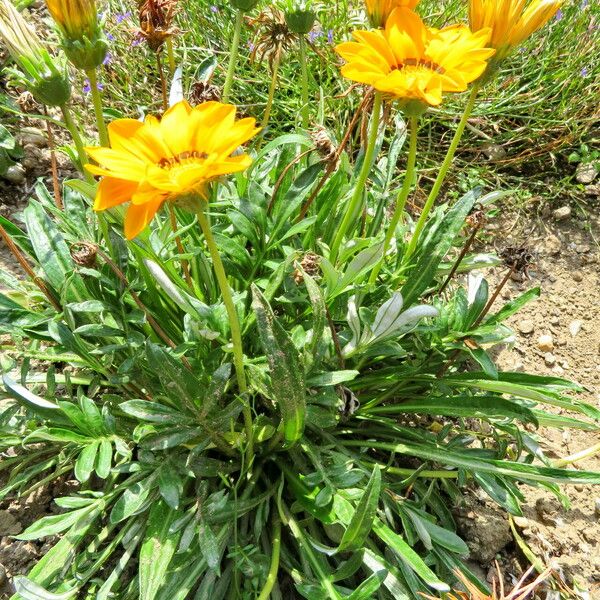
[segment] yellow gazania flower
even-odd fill
[[[130,202],[125,219],[125,235],[130,240],[145,228],[165,201],[185,201],[191,197],[205,197],[207,184],[220,176],[245,170],[252,162],[247,154],[231,155],[235,150],[259,131],[252,117],[235,121],[235,106],[216,102],[207,102],[193,108],[184,100],[166,110],[161,120],[148,115],[143,123],[133,119],[118,119],[108,126],[111,147],[86,147],[86,151],[100,166],[88,164],[85,168],[93,174],[102,176],[94,203],[94,210],[99,211]]]
[[[397,8],[390,14],[384,30],[364,31],[354,31],[353,36],[358,41],[342,43],[335,50],[348,62],[341,68],[343,76],[357,82],[367,84],[396,99],[417,100],[434,106],[441,104],[443,92],[460,92],[466,90],[468,84],[481,76],[487,65],[486,61],[494,54],[495,50],[485,47],[489,40],[490,30],[485,28],[473,34],[465,25],[450,26],[440,30],[425,26],[417,14],[406,8]]]
[[[418,4],[420,0],[365,0],[365,6],[371,25],[376,28],[383,27],[392,11],[398,7],[404,7],[414,9]]]
[[[563,0],[531,0],[528,4],[526,0],[470,0],[469,9],[470,26],[474,32],[484,28],[492,29],[490,45],[498,51],[494,60],[500,60],[506,57],[514,47],[519,45],[534,32],[545,24],[559,10]]]

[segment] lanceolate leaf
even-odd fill
[[[253,307],[257,320],[257,325],[261,342],[269,364],[270,370],[273,397],[278,405],[283,421],[283,432],[286,443],[290,445],[296,442],[302,435],[304,428],[306,409],[306,397],[304,375],[298,352],[289,336],[281,324],[277,320],[269,304],[257,287],[252,286]]]
[[[66,300],[73,301],[87,300],[85,286],[82,279],[76,274],[73,278],[75,267],[67,245],[60,232],[39,203],[31,200],[23,212],[27,228],[27,230],[37,258],[49,282],[56,291],[62,292],[67,279],[71,278]]]
[[[163,501],[158,501],[151,509],[148,521],[146,536],[140,549],[139,576],[139,600],[154,600],[164,579],[170,563],[178,544],[180,533],[170,533],[169,529],[177,512],[167,506]]]
[[[456,237],[462,228],[465,220],[471,210],[479,195],[477,190],[468,193],[458,200],[450,210],[441,219],[433,223],[434,230],[427,232],[424,243],[418,250],[418,260],[416,264],[409,272],[406,283],[401,290],[406,308],[411,306],[431,284],[437,273],[439,265],[450,249]]]
[[[375,466],[364,492],[351,520],[346,529],[338,548],[338,552],[342,552],[348,550],[357,550],[362,547],[371,530],[378,504],[381,486],[381,473],[379,467]]]

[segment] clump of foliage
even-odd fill
[[[384,71],[368,82],[345,136],[288,125],[288,134],[257,133],[252,118],[234,121],[234,107],[212,101],[193,108],[184,100],[181,73],[174,70],[170,94],[165,93],[161,46],[174,59],[173,2],[148,1],[139,7],[146,32],[163,26],[156,74],[166,111],[162,119],[119,119],[107,127],[95,73],[107,46],[91,1],[51,2],[68,57],[89,79],[101,147],[84,148],[64,97],[58,105],[74,138],[73,160],[82,169],[82,178],[62,182],[60,203],[40,183],[23,214],[24,229],[0,216],[0,231],[30,278],[20,280],[3,271],[0,301],[0,330],[11,335],[10,352],[1,360],[6,398],[0,417],[0,450],[12,450],[1,466],[11,471],[0,497],[26,496],[37,488],[69,477],[78,483],[68,496],[54,499],[61,513],[41,518],[17,537],[23,541],[61,536],[26,576],[15,579],[17,600],[72,598],[165,600],[245,598],[413,599],[449,591],[459,578],[488,596],[491,592],[463,563],[470,550],[457,533],[452,511],[467,487],[478,486],[510,514],[521,515],[521,484],[543,486],[565,501],[559,483],[600,484],[600,474],[557,468],[539,447],[538,426],[595,429],[600,410],[571,397],[580,387],[560,378],[498,371],[488,350],[511,338],[504,321],[540,292],[536,287],[501,306],[479,270],[504,262],[508,274],[528,267],[522,255],[473,254],[469,247],[482,215],[501,195],[475,188],[451,203],[440,202],[439,193],[480,88],[495,75],[494,50],[502,59],[518,41],[506,39],[491,47],[489,32],[464,27],[438,33],[405,7],[390,13],[388,23],[402,28],[399,10],[428,41],[432,53],[444,43],[455,61],[441,65],[424,55],[395,64],[377,64]],[[474,82],[455,138],[417,223],[404,209],[416,177],[419,121],[429,105]],[[350,80],[364,67],[359,58],[375,37],[399,51],[393,34],[374,31],[342,49]],[[310,40],[296,20],[287,18],[297,31],[286,40],[300,44],[302,66]],[[213,93],[214,60],[204,64],[202,93]],[[304,68],[299,68],[302,96],[319,97]],[[302,101],[301,121],[323,121],[313,106]],[[369,112],[364,146],[353,136],[357,122]],[[225,81],[234,86],[238,45],[234,44]],[[296,18],[314,19],[311,6],[285,7]],[[237,2],[237,40],[245,13],[257,7]],[[270,103],[276,102],[277,70],[269,74]],[[514,30],[528,36],[534,24],[523,17]],[[90,30],[79,39],[74,13]],[[578,416],[558,416],[546,407],[566,408]],[[407,154],[404,177],[398,177],[397,163]],[[391,110],[391,127],[379,117]]]

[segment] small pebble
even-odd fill
[[[595,501],[595,512],[596,516],[600,518],[600,498],[596,498]]]
[[[576,170],[576,179],[578,183],[587,184],[591,184],[598,175],[599,169],[596,163],[593,160],[592,162],[582,163],[579,164]]]
[[[544,334],[539,337],[537,343],[539,351],[540,350],[543,352],[550,352],[554,349],[554,345],[553,336],[549,334]]]
[[[580,320],[573,320],[569,325],[569,330],[572,337],[576,337],[580,331],[582,326],[582,321]]]
[[[568,219],[571,215],[572,211],[570,206],[563,206],[553,211],[553,216],[555,220],[560,221]]]
[[[21,165],[17,164],[9,166],[6,172],[3,176],[6,180],[13,184],[19,185],[25,182],[26,178],[25,174],[25,170]]]
[[[526,335],[533,333],[534,329],[534,325],[533,321],[529,320],[523,320],[519,322],[518,327],[520,333]]]
[[[548,352],[544,355],[544,361],[547,366],[553,366],[556,362],[556,358],[552,353]]]
[[[572,277],[575,282],[582,282],[583,280],[583,273],[580,271],[575,271],[572,273]]]

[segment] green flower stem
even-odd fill
[[[93,69],[86,72],[89,82],[97,125],[99,135],[100,145],[107,147],[109,146],[109,140],[105,122],[104,120],[102,102],[100,91],[98,89],[98,83],[96,71],[97,70]]]
[[[281,522],[279,518],[275,518],[270,568],[264,586],[257,600],[268,600],[272,590],[277,580],[277,575],[279,567],[281,536]]]
[[[86,180],[91,183],[93,179],[92,175],[85,170],[84,166],[88,161],[81,135],[68,106],[65,104],[60,107],[63,117],[63,121],[65,126],[69,132],[74,143],[79,160],[81,164],[81,170]]]
[[[405,206],[415,175],[416,156],[417,150],[418,126],[419,116],[411,116],[409,121],[410,137],[407,165],[402,187],[397,198],[395,209],[387,230],[384,242],[382,258],[372,271],[369,280],[370,285],[375,283],[380,270],[385,260],[386,255],[400,219],[403,215]]]
[[[243,23],[244,12],[241,10],[237,10],[236,17],[233,40],[232,40],[230,56],[223,92],[222,100],[225,104],[229,101],[229,97],[233,81],[234,73],[238,58],[238,54],[241,31]]]
[[[170,76],[173,77],[176,69],[176,63],[175,59],[174,52],[172,37],[171,36],[166,39],[167,56],[168,58],[169,70]]]
[[[261,127],[264,128],[267,126],[269,121],[275,93],[277,85],[277,80],[281,58],[281,50],[277,50],[275,58],[272,67],[272,74],[267,103],[264,115],[261,123]]]
[[[234,361],[239,392],[242,396],[248,391],[244,369],[242,340],[240,324],[225,271],[216,242],[212,234],[210,224],[204,211],[200,208],[197,212],[198,220],[203,232],[213,263],[213,267],[228,316],[232,338]],[[253,426],[250,406],[244,400],[244,419],[247,437],[247,464],[250,469],[253,456]]]
[[[302,125],[306,131],[309,126],[310,113],[309,102],[309,91],[308,74],[306,50],[306,43],[305,36],[301,35],[299,42],[300,55],[301,77],[301,95],[302,109],[301,107]]]
[[[430,212],[438,196],[461,139],[469,118],[474,107],[477,95],[482,83],[478,80],[473,86],[468,101],[449,148],[420,216],[411,239],[404,258],[407,259],[411,257],[415,250],[420,236],[428,218]]]
[[[357,213],[362,201],[365,185],[372,166],[374,152],[378,133],[382,101],[382,94],[376,91],[374,99],[371,127],[366,148],[362,167],[355,185],[353,194],[347,208],[343,219],[332,244],[329,259],[332,264],[336,263],[340,247],[347,232],[351,222]]]

